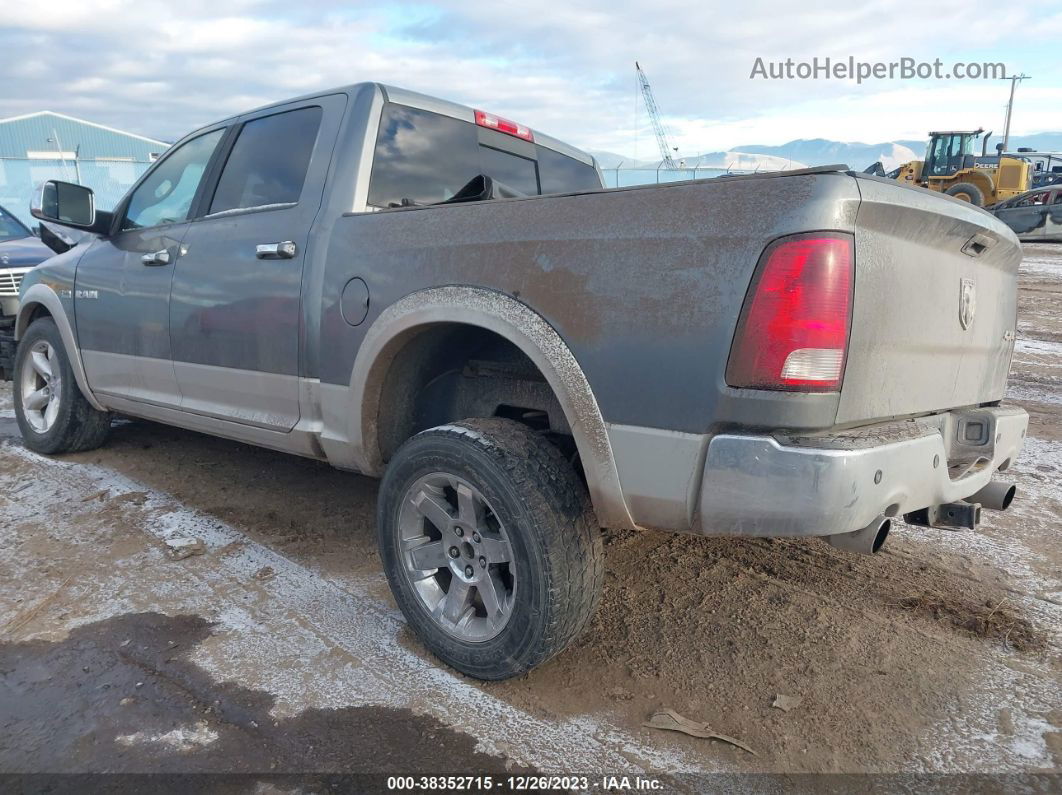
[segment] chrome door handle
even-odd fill
[[[295,257],[297,249],[295,242],[291,241],[277,242],[257,245],[256,250],[256,257],[260,259],[290,259]]]
[[[149,266],[166,265],[170,263],[171,258],[168,249],[163,249],[159,251],[142,255],[141,259],[143,264]]]

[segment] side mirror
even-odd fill
[[[110,220],[110,213],[96,213],[94,194],[90,188],[77,184],[50,179],[43,184],[40,193],[31,206],[31,215],[39,220],[48,221],[72,228],[103,234],[108,231]]]

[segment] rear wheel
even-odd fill
[[[84,451],[98,447],[105,441],[110,429],[111,415],[94,409],[83,396],[77,384],[58,329],[53,319],[45,317],[34,321],[18,344],[15,363],[14,398],[16,417],[25,445],[36,452],[47,454]]]
[[[966,201],[978,207],[983,207],[985,202],[985,197],[983,191],[975,184],[965,183],[958,183],[948,188],[945,193],[961,200]]]
[[[433,653],[461,672],[480,679],[502,679],[522,674],[561,651],[584,627],[594,610],[603,580],[603,546],[585,487],[558,449],[540,435],[513,420],[475,419],[431,429],[408,440],[391,459],[381,487],[378,505],[378,542],[392,593],[414,631]]]

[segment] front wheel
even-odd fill
[[[31,324],[17,346],[13,389],[16,417],[26,447],[36,452],[47,454],[84,451],[97,448],[106,440],[111,424],[111,415],[94,409],[83,396],[77,384],[61,336],[53,319],[47,317],[38,319]]]
[[[424,431],[406,442],[391,459],[378,498],[378,543],[391,590],[414,632],[434,654],[458,670],[475,678],[497,680],[522,674],[561,651],[583,629],[595,609],[603,579],[603,546],[585,487],[561,452],[543,437],[519,423],[501,419],[473,419]]]

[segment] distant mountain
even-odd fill
[[[824,139],[798,139],[779,146],[744,145],[736,148],[744,151],[790,158],[802,161],[811,166],[834,164],[846,164],[857,170],[861,170],[880,160],[889,171],[901,163],[921,157],[925,149],[925,142],[905,140],[872,144],[833,141]]]
[[[1009,150],[1014,151],[1019,147],[1029,147],[1037,151],[1062,152],[1062,132],[1046,132],[1027,136],[1012,136],[1009,145]],[[999,142],[1000,138],[994,136],[993,143]]]
[[[689,169],[695,167],[731,168],[743,170],[774,170],[833,164],[846,164],[856,170],[861,170],[880,160],[887,171],[911,160],[924,158],[927,140],[901,140],[870,144],[858,142],[842,142],[825,139],[797,139],[781,145],[774,146],[750,144],[737,146],[725,152],[714,152],[681,158]],[[1025,136],[1011,136],[1008,149],[1015,151],[1020,147],[1029,147],[1039,151],[1062,152],[1062,132],[1046,132]],[[634,160],[614,152],[592,152],[603,169],[622,168],[656,168],[658,160]],[[1000,134],[995,134],[989,144],[989,151],[994,153],[994,145],[1002,140]]]
[[[628,168],[634,167],[632,164],[644,161],[636,161],[632,158],[615,153],[603,150],[591,150],[585,150],[595,158],[599,166],[603,169],[612,169],[620,167]]]
[[[803,168],[806,164],[784,157],[779,157],[764,153],[753,153],[742,151],[726,151],[676,158],[680,167],[690,169],[698,168],[725,169],[744,171],[772,171]],[[656,169],[660,161],[656,160],[635,160],[612,152],[591,150],[591,154],[595,157],[602,169]]]
[[[743,145],[736,148],[742,151],[767,154],[800,160],[813,166],[837,163],[845,163],[858,171],[880,160],[887,171],[913,159],[922,159],[925,155],[927,140],[902,140],[875,144],[845,143],[821,139],[797,140],[778,146]],[[1046,132],[1027,136],[1011,136],[1008,149],[1013,152],[1020,147],[1029,147],[1038,151],[1062,151],[1062,132]],[[1001,135],[995,133],[989,142],[989,153],[994,153],[996,144],[1002,141]]]
[[[730,150],[678,157],[689,168],[727,168],[739,170],[774,170],[797,169],[809,166],[845,163],[859,170],[881,159],[888,170],[901,163],[915,158],[914,151],[924,152],[925,143],[904,141],[876,144],[846,143],[821,139],[797,140],[777,146],[755,145],[740,145]],[[602,169],[627,168],[657,168],[658,160],[636,160],[612,152],[592,151]]]

